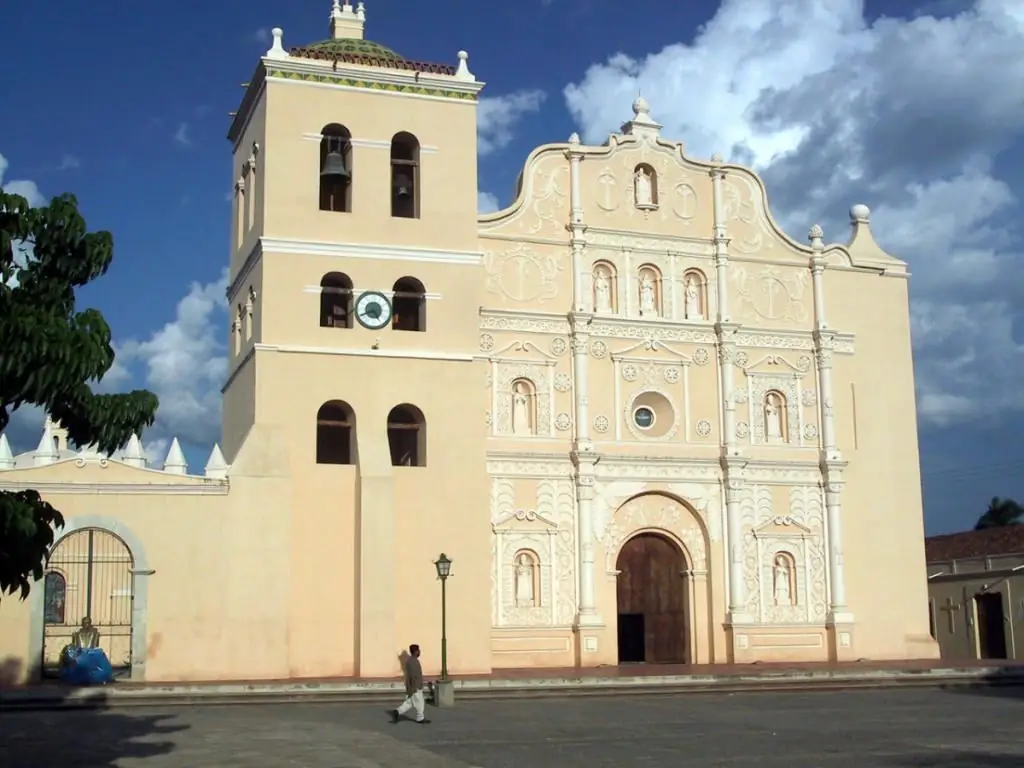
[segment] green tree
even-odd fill
[[[979,530],[1018,524],[1024,524],[1024,506],[1011,499],[1004,499],[994,496],[989,503],[988,509],[981,515],[975,526],[975,530]]]
[[[95,394],[89,385],[99,381],[115,362],[110,329],[99,310],[75,311],[75,290],[102,276],[110,266],[114,244],[109,232],[88,232],[73,195],[56,196],[47,206],[31,207],[23,197],[0,192],[0,433],[7,427],[12,411],[26,404],[39,406],[67,429],[69,439],[79,446],[94,445],[102,452],[113,452],[126,443],[130,436],[153,423],[158,403],[156,396],[144,390],[123,394]],[[0,491],[0,596],[20,592],[22,600],[28,596],[32,582],[41,578],[56,532],[64,523],[61,513],[31,489],[14,492]],[[30,248],[31,256],[17,264],[15,257]]]

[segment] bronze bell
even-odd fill
[[[395,180],[393,187],[396,198],[404,199],[412,197],[412,183],[408,176],[404,175],[398,175]]]
[[[326,155],[321,173],[321,177],[335,177],[350,178],[350,173],[345,164],[343,155],[337,151],[330,151]]]

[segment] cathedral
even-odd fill
[[[258,63],[230,125],[234,192],[231,220],[229,364],[223,391],[222,439],[203,469],[190,470],[176,440],[161,468],[148,466],[137,437],[113,456],[68,444],[61,425],[47,421],[37,449],[17,456],[0,436],[0,490],[37,489],[67,517],[45,571],[26,601],[0,601],[0,658],[17,660],[27,680],[51,673],[67,640],[86,617],[124,679],[166,681],[395,676],[403,647],[419,642],[428,675],[442,668],[442,621],[450,674],[643,662],[689,664],[937,658],[929,632],[907,266],[875,243],[866,205],[852,205],[846,244],[831,243],[811,221],[804,242],[783,234],[768,209],[765,187],[755,172],[720,157],[693,157],[662,129],[644,98],[623,106],[624,125],[596,147],[575,136],[535,148],[525,160],[511,206],[486,216],[477,213],[477,103],[483,88],[463,51],[449,64],[418,63],[365,38],[365,4],[334,1],[326,40],[286,49],[280,28]],[[436,564],[450,559],[450,576],[442,581]]]

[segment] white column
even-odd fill
[[[569,141],[570,147],[567,153],[570,163],[570,224],[573,271],[573,312],[569,315],[573,366],[575,432],[572,459],[576,467],[576,495],[580,559],[578,570],[578,622],[580,626],[600,624],[596,609],[594,572],[595,568],[593,510],[594,465],[597,459],[590,433],[588,368],[589,364],[589,326],[593,318],[591,272],[585,258],[586,246],[584,216],[581,192],[581,162],[583,157],[578,136],[574,132]]]
[[[812,250],[810,265],[811,270],[815,317],[815,355],[818,378],[819,400],[819,416],[822,439],[821,468],[825,494],[826,519],[829,555],[829,576],[830,598],[829,619],[830,623],[852,623],[853,617],[849,612],[847,604],[844,569],[841,492],[842,486],[841,474],[845,464],[836,444],[834,417],[834,399],[832,375],[835,334],[828,328],[823,274],[826,267],[826,261],[823,254],[823,233],[820,226],[813,224],[808,235]]]
[[[593,311],[589,269],[585,270],[583,261],[584,241],[583,211],[581,189],[581,168],[582,152],[579,151],[580,140],[577,134],[573,133],[569,140],[570,148],[566,154],[570,162],[570,190],[571,222],[570,220],[573,279],[573,309],[577,312]]]
[[[846,597],[840,497],[842,483],[830,477],[826,482],[825,491],[829,546],[830,614],[829,618],[832,623],[852,623],[853,618],[848,609]]]
[[[744,546],[741,517],[740,496],[743,486],[742,472],[745,461],[739,458],[741,453],[736,443],[736,405],[733,397],[735,386],[735,334],[739,326],[731,322],[728,288],[728,239],[722,193],[722,183],[726,175],[724,169],[716,168],[711,171],[713,190],[713,215],[714,260],[717,290],[716,330],[723,399],[722,450],[722,464],[725,475],[725,510],[729,549],[728,554],[729,584],[729,621],[734,624],[749,623],[753,620],[746,612],[746,591],[744,561]],[[714,162],[721,162],[716,155]]]

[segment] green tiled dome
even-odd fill
[[[332,39],[303,46],[305,50],[320,52],[326,55],[351,55],[400,61],[404,58],[383,45],[368,40],[352,38],[343,38],[339,39]]]

